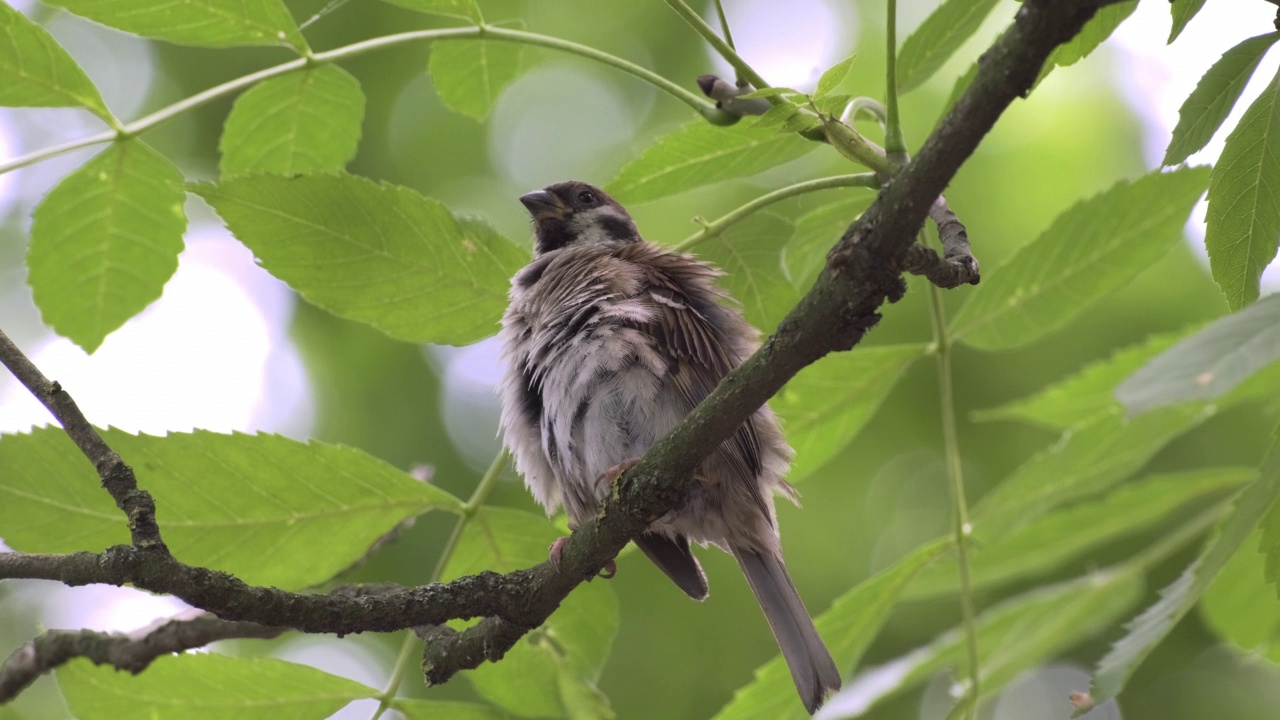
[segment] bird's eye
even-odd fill
[[[588,190],[583,190],[577,194],[577,200],[584,205],[593,205],[597,200],[596,194]]]

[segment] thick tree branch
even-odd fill
[[[271,639],[285,631],[281,628],[270,628],[252,623],[222,621],[205,612],[194,617],[181,619],[169,619],[128,634],[91,631],[52,630],[42,634],[13,652],[0,668],[0,704],[9,701],[43,674],[76,657],[84,657],[99,665],[105,664],[136,674],[142,671],[157,657],[204,646],[219,640],[243,638]]]
[[[300,630],[305,632],[346,634],[368,631],[389,632],[419,625],[439,624],[451,619],[497,616],[535,627],[546,617],[536,608],[529,608],[530,587],[552,582],[546,578],[557,574],[549,564],[504,575],[488,572],[462,578],[446,584],[436,583],[408,589],[383,584],[367,592],[344,587],[327,594],[305,594],[246,584],[230,574],[184,564],[165,553],[144,551],[123,544],[98,553],[83,552],[64,555],[0,553],[0,579],[25,578],[55,580],[71,586],[90,584],[130,585],[153,592],[171,595],[226,619]]]
[[[59,383],[49,381],[31,361],[0,330],[0,361],[55,417],[75,444],[94,466],[105,488],[126,516],[134,546],[143,549],[154,549],[167,552],[156,521],[154,501],[148,493],[138,488],[133,471],[106,443],[84,416],[70,395],[64,391]]]
[[[800,370],[831,351],[851,349],[878,320],[878,307],[901,297],[915,234],[952,177],[1011,102],[1028,91],[1053,48],[1075,35],[1104,1],[1026,0],[1011,29],[981,58],[976,79],[916,156],[880,194],[869,210],[844,233],[814,286],[755,355],[725,377],[712,394],[626,474],[596,520],[576,531],[563,549],[558,570],[548,563],[505,575],[485,573],[447,583],[387,592],[308,595],[250,586],[227,574],[185,565],[167,554],[156,530],[135,530],[135,547],[117,546],[99,554],[81,553],[60,556],[0,555],[0,577],[47,578],[72,584],[129,582],[142,589],[175,595],[224,619],[316,632],[347,633],[439,625],[452,618],[486,617],[466,631],[426,630],[430,641],[424,657],[430,683],[446,682],[456,671],[498,659],[526,632],[542,624],[574,586],[592,578],[638,533],[682,500],[696,465]],[[27,364],[15,363],[25,382],[69,430],[89,428],[82,418],[65,413],[71,399]],[[149,508],[135,512],[137,490],[129,473],[127,487],[108,486],[134,524],[139,515],[152,517]],[[85,453],[97,463],[103,449],[91,443]]]

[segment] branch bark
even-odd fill
[[[218,640],[242,638],[271,639],[284,632],[284,628],[269,628],[252,623],[223,621],[205,612],[194,617],[168,620],[129,634],[90,631],[51,630],[40,635],[13,652],[0,667],[0,703],[8,702],[43,674],[76,657],[84,657],[99,665],[106,664],[137,675],[159,656],[202,647]]]
[[[0,360],[21,383],[53,414],[75,444],[94,466],[105,488],[126,516],[134,546],[141,549],[151,549],[167,553],[155,516],[155,504],[149,493],[138,488],[133,471],[115,451],[111,449],[85,417],[69,394],[55,381],[50,381],[13,343],[6,334],[0,331]]]
[[[970,248],[966,228],[951,209],[943,196],[939,196],[930,208],[929,214],[937,226],[943,251],[942,258],[932,249],[918,243],[912,245],[904,262],[903,271],[917,275],[922,275],[941,288],[950,289],[963,284],[978,284],[980,280],[979,265]]]
[[[0,578],[44,578],[72,584],[129,582],[140,588],[176,596],[223,619],[312,632],[347,633],[442,625],[448,618],[486,618],[462,632],[429,629],[425,662],[430,683],[443,683],[458,671],[501,658],[520,637],[543,623],[576,585],[592,578],[638,533],[681,501],[697,464],[800,370],[830,352],[851,349],[879,321],[878,307],[901,297],[906,288],[900,275],[911,268],[914,237],[945,187],[1009,104],[1029,90],[1052,49],[1077,34],[1096,9],[1115,0],[1026,0],[1011,29],[982,57],[973,83],[915,157],[881,193],[864,215],[850,226],[828,256],[827,266],[809,291],[757,353],[723,379],[711,395],[619,481],[618,489],[597,518],[574,533],[563,549],[558,569],[548,563],[505,575],[484,573],[450,582],[388,592],[311,595],[250,586],[224,573],[188,566],[173,558],[160,540],[149,496],[137,489],[132,474],[84,420],[66,394],[27,363],[14,362],[12,343],[0,343],[5,362],[50,409],[99,469],[107,488],[130,519],[135,545],[113,547],[104,552],[63,555],[0,555]]]

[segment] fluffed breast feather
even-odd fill
[[[707,396],[725,374],[742,362],[758,345],[758,334],[713,282],[722,273],[711,266],[643,241],[623,245],[597,244],[575,245],[541,255],[514,276],[501,332],[506,366],[502,390],[502,431],[531,492],[550,515],[564,502],[571,519],[579,523],[595,514],[599,501],[589,489],[595,474],[631,456],[639,456]],[[773,490],[794,498],[792,488],[783,480],[791,455],[771,411],[762,407],[705,463],[699,479],[708,484],[728,483],[720,491],[745,496],[773,524]],[[617,437],[591,434],[596,426],[615,426]],[[693,537],[704,542],[724,539]]]

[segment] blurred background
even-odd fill
[[[161,299],[112,335],[92,357],[46,330],[31,299],[23,261],[31,211],[56,181],[101,149],[92,148],[0,176],[0,326],[51,376],[66,384],[94,424],[154,434],[200,428],[278,433],[354,445],[403,468],[428,464],[439,485],[465,498],[499,449],[493,340],[462,348],[407,345],[309,306],[260,268],[199,199],[189,199],[186,250]],[[526,69],[483,124],[443,108],[426,73],[428,45],[412,45],[361,56],[342,65],[361,81],[368,105],[354,173],[409,186],[462,212],[485,216],[510,238],[528,238],[527,217],[515,197],[552,181],[575,178],[602,184],[653,138],[691,120],[689,108],[631,78],[575,57],[529,48]],[[1211,2],[1173,47],[1167,47],[1169,4],[1147,0],[1103,48],[1076,66],[1055,71],[1027,102],[1016,102],[951,185],[949,200],[967,225],[983,267],[994,268],[1076,200],[1157,167],[1182,102],[1206,68],[1239,40],[1270,30],[1275,7],[1264,2]],[[865,432],[838,458],[802,484],[804,510],[780,506],[780,521],[794,579],[815,615],[839,594],[924,541],[947,532],[950,520],[932,361],[916,363]],[[600,684],[620,718],[710,717],[777,649],[731,557],[701,552],[714,591],[704,604],[690,603],[650,563],[628,557],[614,582],[622,623]],[[1059,332],[1023,350],[988,356],[961,347],[955,359],[967,483],[975,499],[1055,437],[1017,423],[969,423],[967,413],[1023,396],[1117,347],[1223,314],[1226,305],[1206,273],[1199,208],[1188,226],[1188,243]],[[739,51],[773,84],[811,90],[822,70],[855,52],[854,93],[883,97],[884,3],[842,0],[726,0]],[[131,119],[222,82],[289,58],[280,49],[199,50],[140,40],[30,1],[12,3],[45,25],[89,73],[117,117]],[[1117,706],[1103,706],[1090,717],[1164,720],[1273,718],[1280,703],[1280,672],[1219,644],[1194,613],[1141,669]],[[522,17],[529,29],[601,48],[690,86],[698,74],[732,72],[662,3],[481,1],[487,20]],[[46,627],[130,630],[181,609],[182,603],[125,589],[12,582],[0,586],[0,652],[7,653]],[[851,171],[835,153],[817,152],[757,177],[630,208],[647,239],[672,243],[690,234],[692,216],[715,217],[783,183]],[[1269,441],[1274,408],[1246,407],[1222,414],[1167,448],[1152,464],[1158,470],[1258,461]],[[235,652],[274,654],[382,687],[394,660],[400,636],[289,637],[270,643],[241,643]],[[1114,633],[1084,641],[1065,658],[1018,680],[987,712],[999,720],[1067,717],[1066,692],[1087,686],[1087,668],[1105,652]],[[143,139],[178,164],[189,180],[216,178],[218,136],[232,100],[225,97],[147,133]],[[371,0],[353,0],[306,30],[317,51],[392,32],[451,24]],[[428,576],[455,517],[426,515],[351,578],[419,583]],[[79,110],[0,109],[0,156],[6,159],[99,131],[98,121]],[[931,83],[903,99],[908,144],[916,147],[936,121],[954,80],[1009,21],[1018,5],[1001,2],[984,28]],[[868,665],[898,656],[957,623],[960,614],[954,599],[900,606],[867,657]],[[928,294],[914,281],[906,300],[887,308],[871,344],[929,340]],[[941,675],[925,689],[884,705],[874,718],[940,720],[951,679]],[[7,376],[0,378],[0,431],[13,432],[49,422],[41,407]],[[46,677],[0,716],[43,719],[67,716],[55,683]],[[509,470],[491,502],[540,512]],[[900,1],[900,39],[936,6],[932,0]],[[1069,578],[1140,547],[1140,538],[1055,575]],[[1275,72],[1275,54],[1256,73],[1227,129]],[[1152,588],[1172,580],[1194,550],[1189,548],[1153,573]],[[463,679],[432,691],[431,698],[474,697]],[[318,11],[326,0],[289,1],[300,22]],[[773,207],[793,217],[820,200],[812,196]],[[977,597],[981,607],[1026,587],[1016,585]],[[339,717],[368,718],[374,705],[356,703]],[[1213,162],[1221,148],[1221,136],[1191,163]],[[966,299],[963,288],[946,296],[951,313]],[[427,696],[420,683],[410,678],[406,693]]]

